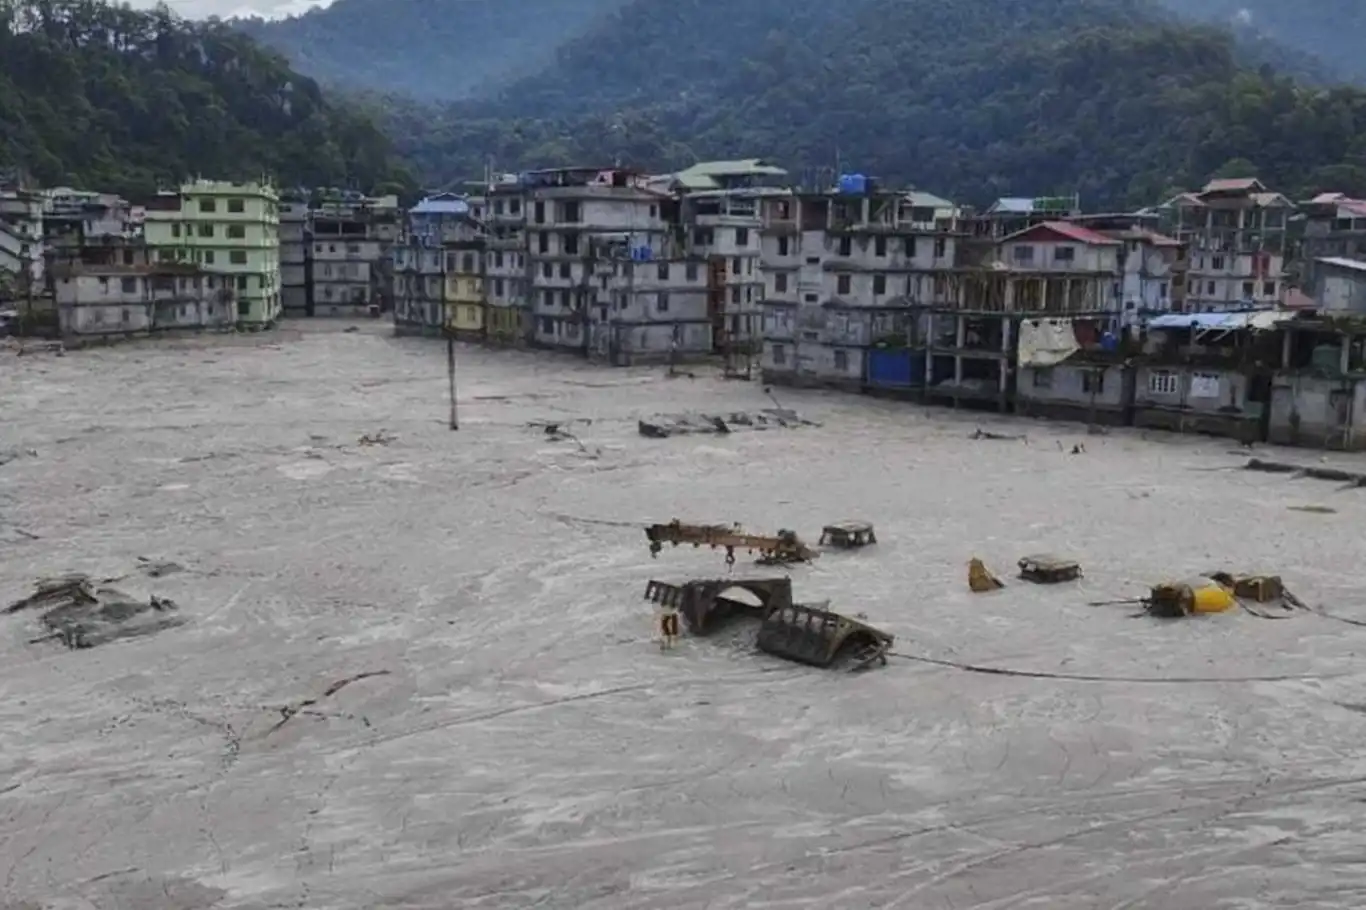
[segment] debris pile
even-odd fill
[[[751,430],[786,429],[819,425],[801,417],[793,410],[781,408],[769,408],[754,412],[733,412],[722,414],[685,414],[659,415],[649,420],[638,420],[638,430],[640,435],[650,438],[665,438],[682,435],[720,435],[747,429]]]
[[[736,548],[760,554],[758,562],[763,565],[787,564],[812,561],[818,554],[803,542],[793,530],[781,529],[773,536],[744,533],[739,525],[703,525],[687,524],[675,519],[669,523],[649,525],[645,529],[652,557],[657,556],[666,542],[676,546],[682,543],[690,543],[695,547],[706,545],[712,548],[725,548],[727,565],[734,565]]]
[[[101,586],[83,573],[36,580],[34,593],[11,604],[4,612],[13,614],[29,610],[42,610],[41,621],[50,633],[32,641],[58,639],[72,649],[90,648],[123,638],[144,636],[184,624],[186,620],[177,614],[177,607],[172,601],[152,595],[147,601],[137,600],[111,587]]]
[[[359,445],[364,447],[373,446],[386,446],[392,442],[396,441],[397,437],[387,433],[383,428],[372,434],[365,434],[360,437],[358,441]]]

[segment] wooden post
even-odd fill
[[[453,336],[447,335],[447,358],[449,389],[449,405],[450,409],[449,422],[449,429],[456,432],[459,428],[458,421],[457,394],[455,364],[455,342]]]

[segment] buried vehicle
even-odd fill
[[[696,580],[678,584],[652,580],[647,584],[645,599],[682,614],[691,632],[702,637],[717,629],[725,619],[735,616],[751,616],[761,619],[755,646],[767,653],[797,662],[825,668],[848,659],[851,671],[862,670],[878,662],[884,665],[895,637],[866,623],[823,608],[793,603],[791,580],[784,577],[759,579],[716,579]],[[760,602],[757,606],[725,595],[735,589],[746,591]]]
[[[689,581],[680,585],[654,580],[648,582],[645,594],[645,599],[681,613],[690,631],[698,636],[707,635],[728,618],[738,615],[752,615],[761,618],[771,610],[789,606],[792,602],[791,579],[784,577],[758,579],[709,579]],[[723,595],[737,588],[748,592],[760,601],[759,607]]]
[[[1023,557],[1018,561],[1019,575],[1021,579],[1040,584],[1053,584],[1076,580],[1082,576],[1082,569],[1077,561],[1048,554],[1037,554]]]

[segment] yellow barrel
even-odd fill
[[[1191,580],[1188,584],[1192,592],[1191,612],[1200,614],[1225,612],[1236,607],[1236,602],[1232,592],[1211,579],[1200,578]]]

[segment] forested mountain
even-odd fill
[[[327,104],[316,83],[293,72],[282,58],[261,48],[242,34],[219,23],[195,24],[176,19],[165,8],[149,14],[95,0],[0,0],[0,167],[19,165],[41,182],[140,193],[193,175],[248,178],[273,175],[287,184],[373,186],[411,180],[395,163],[389,140],[360,112]]]
[[[508,86],[490,100],[452,106],[441,116],[390,101],[381,112],[401,151],[434,179],[479,174],[489,157],[498,168],[623,160],[649,167],[679,166],[701,157],[772,156],[794,167],[832,165],[838,154],[845,166],[978,202],[997,194],[1080,192],[1089,206],[1152,202],[1174,186],[1198,184],[1231,159],[1251,160],[1265,179],[1293,193],[1323,187],[1366,193],[1366,94],[1346,89],[1308,90],[1270,71],[1245,68],[1228,32],[1175,25],[1148,0],[985,0],[954,4],[931,0],[747,0],[724,20],[715,19],[715,0],[633,0],[591,32],[564,45],[550,67]]]
[[[626,0],[337,0],[329,6],[281,20],[237,19],[231,24],[286,56],[299,71],[324,83],[349,89],[392,92],[423,101],[461,99],[480,87],[535,71],[552,61],[556,47],[588,30],[603,15],[623,5]]]
[[[1312,0],[1296,3],[1279,0],[1162,0],[1180,14],[1202,21],[1226,24],[1245,37],[1262,36],[1301,53],[1316,57],[1343,78],[1366,83],[1366,3],[1361,0]]]

